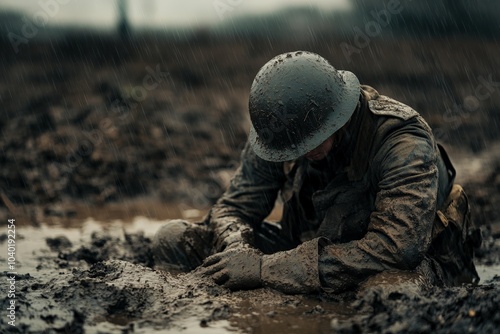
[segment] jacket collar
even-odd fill
[[[369,110],[368,101],[379,98],[378,92],[370,86],[361,86],[360,101],[347,130],[350,134],[350,141],[348,145],[348,149],[347,156],[349,156],[349,160],[344,170],[351,181],[360,180],[365,174],[370,162],[370,154],[375,133],[378,127],[378,121]]]

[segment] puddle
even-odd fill
[[[200,207],[196,208],[183,203],[174,204],[158,202],[157,200],[137,199],[116,203],[110,203],[100,206],[91,206],[84,203],[58,204],[48,209],[56,213],[39,219],[44,223],[51,226],[72,227],[80,227],[89,220],[89,217],[95,221],[106,222],[112,222],[117,221],[125,223],[132,223],[141,217],[147,217],[153,221],[162,221],[170,219],[185,219],[191,221],[201,221],[209,210],[208,207]]]
[[[79,228],[83,225],[90,219],[102,222],[112,222],[133,223],[139,218],[143,217],[155,221],[163,221],[171,219],[184,219],[190,221],[201,221],[209,211],[210,207],[195,207],[182,203],[175,204],[158,202],[157,200],[139,199],[135,199],[117,203],[108,203],[102,206],[91,206],[84,203],[59,204],[49,208],[50,212],[56,213],[49,216],[44,216],[38,219],[48,226],[72,228],[70,227],[75,227]],[[282,213],[282,203],[278,201],[274,209],[266,219],[269,221],[278,221]],[[16,224],[20,226],[24,226],[28,225],[28,219],[17,219]]]
[[[203,334],[230,333],[243,333],[243,332],[234,327],[226,320],[213,321],[206,324],[200,322],[200,320],[195,317],[188,318],[183,320],[181,325],[176,328],[162,328],[146,327],[142,328],[130,322],[130,319],[123,317],[119,318],[115,317],[109,317],[106,319],[102,319],[98,324],[90,326],[85,326],[85,332],[94,333],[126,333],[129,331],[136,334],[148,334],[152,333],[156,334],[169,333]]]
[[[238,329],[245,333],[264,334],[268,333],[279,334],[325,333],[331,333],[331,323],[332,319],[344,320],[354,313],[346,305],[330,302],[324,302],[304,297],[288,297],[281,305],[271,302],[273,299],[266,300],[250,298],[245,300],[236,307],[236,311],[229,320],[233,327]]]

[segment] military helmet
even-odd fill
[[[249,99],[249,112],[252,125],[250,130],[249,141],[255,153],[264,160],[277,162],[293,160],[305,154],[318,146],[334,133],[347,123],[354,112],[360,96],[360,85],[356,76],[352,72],[336,70],[325,58],[313,53],[304,51],[296,51],[278,55],[265,64],[258,72],[252,84]]]

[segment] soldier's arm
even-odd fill
[[[336,292],[348,289],[372,275],[388,269],[412,270],[417,267],[423,259],[431,241],[432,225],[435,218],[438,183],[437,154],[433,140],[427,133],[417,132],[408,134],[396,135],[387,141],[375,158],[375,162],[379,164],[378,186],[379,190],[376,197],[375,208],[371,215],[367,233],[364,238],[344,244],[328,245],[319,250],[319,275],[323,286]]]
[[[239,244],[244,242],[241,232],[245,227],[251,227],[262,222],[269,214],[273,208],[279,191],[285,179],[282,163],[275,163],[264,161],[255,154],[248,143],[247,143],[241,155],[241,164],[237,170],[228,188],[218,201],[212,208],[209,214],[209,221],[213,228],[216,234],[216,246],[217,250],[221,251],[227,247]]]

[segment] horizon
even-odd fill
[[[186,28],[202,26],[213,26],[229,22],[233,19],[250,16],[268,15],[292,8],[315,8],[329,12],[334,10],[347,11],[351,9],[351,2],[347,0],[277,0],[270,3],[265,1],[235,0],[192,0],[188,3],[171,2],[156,0],[128,0],[128,18],[131,25],[135,28]],[[48,13],[48,26],[86,27],[104,29],[115,29],[118,18],[117,1],[113,0],[104,1],[96,0],[79,1],[75,0],[26,0],[22,2],[15,0],[0,0],[0,13],[9,12],[18,13],[31,19],[40,13]]]

